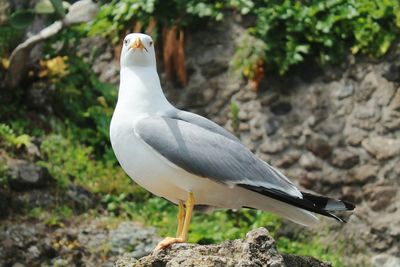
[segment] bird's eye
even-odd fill
[[[153,42],[151,40],[149,43],[149,46],[152,46],[153,44]]]
[[[125,45],[128,45],[129,41],[129,39],[125,39],[124,42]]]

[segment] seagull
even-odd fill
[[[178,224],[176,237],[167,237],[158,244],[156,249],[163,249],[173,244],[187,241],[190,222],[194,206],[199,205],[217,208],[238,209],[245,207],[275,213],[304,226],[314,226],[319,220],[314,213],[333,218],[340,222],[346,221],[331,212],[352,210],[356,207],[352,203],[300,191],[292,182],[279,171],[260,159],[241,143],[239,139],[219,125],[197,114],[177,109],[168,101],[163,93],[157,71],[154,43],[150,36],[140,33],[131,33],[124,38],[120,60],[120,83],[117,102],[110,125],[110,137],[113,150],[119,163],[128,176],[141,186],[155,195],[165,198],[178,206]]]

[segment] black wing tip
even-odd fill
[[[239,185],[247,189],[278,200],[294,206],[332,218],[341,223],[347,223],[346,220],[332,213],[332,211],[344,211],[353,210],[355,207],[355,205],[349,202],[325,197],[312,194],[304,192],[300,192],[303,194],[303,198],[299,198],[289,195],[284,192],[278,190],[252,186],[243,184]],[[329,210],[325,209],[329,201],[333,201],[339,203],[344,207],[338,209]]]
[[[352,203],[347,201],[342,200],[338,200],[341,201],[345,206],[346,210],[350,211],[354,210],[356,206]]]
[[[355,209],[355,205],[352,203],[344,200],[336,199],[319,195],[306,192],[301,192],[304,198],[307,199],[313,203],[317,207],[327,211],[351,211]]]

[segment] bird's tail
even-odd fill
[[[346,221],[342,218],[339,217],[331,212],[338,211],[349,211],[354,210],[355,206],[353,204],[346,201],[331,198],[323,196],[320,196],[305,192],[301,192],[304,198],[301,198],[290,195],[278,190],[249,186],[242,186],[249,190],[257,192],[274,199],[291,205],[302,209],[323,215],[329,217],[333,218],[340,222],[345,223]]]

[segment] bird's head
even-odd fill
[[[139,33],[132,33],[127,35],[124,39],[122,48],[120,61],[121,63],[121,67],[140,66],[145,67],[149,66],[149,67],[153,66],[156,67],[156,63],[154,45],[153,41],[151,37],[145,34]]]

